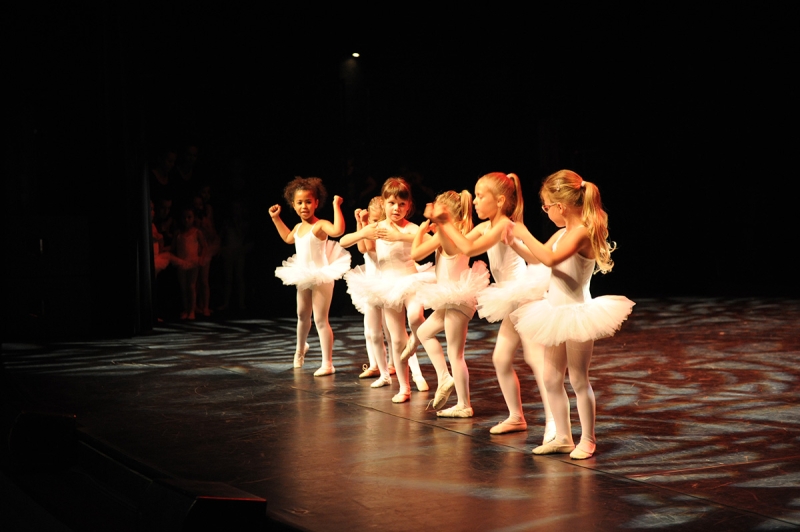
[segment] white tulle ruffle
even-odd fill
[[[475,261],[470,268],[462,272],[458,280],[446,281],[440,281],[422,287],[416,297],[422,302],[425,308],[434,309],[460,307],[468,307],[474,312],[477,302],[476,297],[478,293],[489,285],[489,272],[486,265],[483,261]]]
[[[477,310],[480,317],[492,322],[501,321],[520,306],[520,304],[531,301],[541,299],[548,289],[550,278],[550,268],[540,264],[528,266],[525,275],[517,279],[491,284],[477,294]]]
[[[590,341],[613,336],[630,314],[635,303],[624,296],[601,296],[582,303],[555,306],[547,299],[531,302],[523,305],[511,314],[511,318],[518,333],[538,343],[548,346],[558,345],[568,340],[577,341]]]
[[[276,268],[275,275],[286,285],[296,285],[299,290],[306,290],[318,285],[331,283],[340,278],[350,269],[351,255],[335,241],[329,239],[326,244],[326,253],[328,264],[323,266],[301,264],[295,254],[283,262],[281,266]]]
[[[363,313],[367,307],[386,307],[396,310],[402,308],[407,300],[416,294],[421,287],[436,282],[435,274],[432,269],[433,263],[427,263],[417,266],[417,273],[398,275],[393,273],[385,274],[379,272],[369,275],[365,273],[363,266],[358,266],[347,272],[344,276],[348,286],[347,290],[356,309]]]

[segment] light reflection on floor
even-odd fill
[[[581,463],[562,456],[532,458],[529,451],[541,438],[542,418],[532,374],[517,357],[529,433],[490,438],[487,429],[504,417],[504,406],[490,360],[497,326],[473,319],[466,354],[470,370],[474,419],[443,421],[424,409],[433,392],[413,394],[411,404],[392,405],[390,389],[373,390],[356,378],[365,359],[362,321],[358,316],[334,318],[336,376],[320,380],[310,376],[319,363],[318,343],[312,332],[306,368],[292,370],[295,326],[293,319],[267,320],[201,321],[162,325],[151,335],[122,340],[52,344],[4,343],[2,363],[30,403],[73,410],[84,425],[113,443],[116,438],[130,445],[131,452],[145,454],[156,444],[160,452],[145,457],[181,474],[193,474],[193,463],[214,450],[212,441],[196,447],[197,427],[183,428],[192,436],[181,436],[177,427],[197,420],[196,408],[217,421],[207,431],[236,438],[236,456],[247,456],[255,446],[285,450],[283,440],[324,438],[336,452],[352,448],[369,460],[321,462],[332,470],[317,474],[290,458],[281,467],[302,467],[302,480],[279,468],[280,489],[256,471],[276,461],[266,457],[246,466],[232,457],[208,474],[277,502],[277,509],[314,504],[313,485],[336,473],[350,476],[348,492],[347,499],[398,501],[409,493],[435,498],[452,497],[466,513],[455,520],[483,529],[519,530],[592,524],[595,529],[706,529],[713,521],[719,530],[778,529],[800,526],[797,492],[800,480],[800,303],[796,301],[688,299],[638,301],[631,317],[616,337],[596,342],[591,379],[597,398],[598,455]],[[164,418],[157,424],[170,438],[168,445],[147,436],[136,442],[125,426],[112,424],[115,414],[138,401],[136,407]],[[425,521],[387,521],[382,530],[402,530]],[[316,444],[302,443],[300,453],[310,462],[318,462]],[[336,522],[306,518],[290,517],[311,530],[320,523],[336,528]],[[429,383],[435,388],[434,372],[420,349],[420,360]],[[352,526],[363,506],[340,511]],[[328,491],[320,505],[348,506]],[[581,501],[578,508],[553,503],[561,497]],[[525,501],[554,514],[533,516]],[[494,501],[489,508],[470,508],[476,500]],[[573,431],[579,437],[579,425],[573,399]],[[487,511],[508,513],[500,520],[483,515]],[[412,468],[401,475],[397,463]],[[614,511],[597,513],[597,504]],[[418,510],[428,504],[415,498]]]

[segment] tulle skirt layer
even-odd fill
[[[368,307],[385,307],[395,310],[400,310],[408,299],[412,298],[423,286],[435,283],[436,279],[431,262],[424,265],[419,266],[416,273],[401,275],[381,273],[367,274],[362,266],[357,266],[346,273],[344,277],[348,286],[347,290],[356,309],[363,314]]]
[[[518,279],[491,284],[483,290],[477,294],[477,310],[480,317],[492,322],[501,321],[514,311],[523,303],[535,300],[541,299],[548,289],[551,275],[550,268],[542,265],[529,265],[526,274]]]
[[[548,346],[558,345],[568,340],[577,341],[590,341],[613,336],[630,314],[635,303],[623,296],[601,296],[582,303],[556,306],[546,299],[531,302],[523,305],[511,314],[511,318],[518,333],[538,343]]]
[[[351,255],[335,241],[327,240],[326,247],[327,265],[321,266],[302,264],[295,254],[283,262],[281,266],[276,268],[275,275],[286,285],[296,285],[298,290],[304,290],[312,288],[317,285],[331,283],[340,278],[350,269]]]
[[[417,293],[418,300],[427,308],[435,310],[442,308],[457,308],[470,317],[474,314],[477,303],[477,294],[489,285],[489,272],[486,265],[483,261],[475,261],[469,269],[462,272],[458,280],[446,281],[441,281],[423,286]]]

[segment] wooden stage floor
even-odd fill
[[[4,410],[76,415],[78,440],[147,479],[158,477],[265,499],[270,525],[309,531],[377,529],[383,532],[415,530],[717,530],[722,531],[795,529],[800,521],[800,302],[789,299],[641,299],[617,336],[596,342],[591,374],[597,401],[597,455],[586,461],[572,461],[568,455],[534,456],[530,452],[542,439],[543,415],[531,372],[518,352],[517,365],[529,431],[496,436],[487,431],[507,414],[490,359],[498,325],[472,319],[467,354],[475,418],[446,420],[425,409],[436,387],[435,375],[423,350],[418,351],[431,391],[413,392],[409,404],[390,403],[399,385],[375,390],[357,376],[366,359],[360,316],[333,317],[336,375],[316,379],[312,374],[319,364],[318,344],[313,329],[305,368],[293,370],[295,318],[196,321],[159,326],[153,334],[129,339],[50,343],[4,343],[2,352]],[[9,449],[4,450],[5,481],[73,530],[93,529],[80,507],[93,502],[77,494],[82,465],[71,462],[53,469],[21,465]],[[135,519],[147,519],[131,491],[119,497],[135,517],[120,528],[142,529]],[[574,435],[579,438],[577,413],[570,389]],[[115,481],[94,476],[95,488]]]

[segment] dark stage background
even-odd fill
[[[599,186],[610,218],[610,237],[618,243],[613,273],[593,279],[594,295],[617,293],[637,297],[687,296],[800,296],[791,268],[796,180],[795,43],[780,13],[728,13],[631,19],[623,23],[598,19],[521,33],[499,30],[441,37],[433,43],[381,26],[380,39],[352,45],[348,40],[359,28],[298,26],[300,19],[252,9],[211,12],[173,8],[107,7],[96,9],[57,5],[16,10],[8,19],[12,54],[6,54],[11,133],[4,160],[4,237],[6,246],[4,336],[47,335],[133,335],[149,331],[153,320],[146,168],[161,147],[193,143],[199,147],[198,174],[212,185],[212,201],[221,220],[233,198],[245,201],[253,247],[247,259],[247,308],[260,316],[294,315],[294,290],[275,279],[272,270],[294,250],[279,240],[266,209],[281,201],[281,188],[295,175],[322,177],[330,193],[343,196],[350,229],[353,208],[367,206],[369,184],[399,174],[416,182],[420,201],[429,193],[473,187],[477,178],[490,171],[515,172],[523,179],[527,224],[543,239],[555,230],[538,208],[537,187],[545,175],[569,167]],[[332,313],[354,313],[343,286],[337,288]],[[212,307],[219,303],[219,276],[212,269]],[[297,221],[287,208],[284,218],[289,225]],[[333,216],[328,205],[319,216]]]

